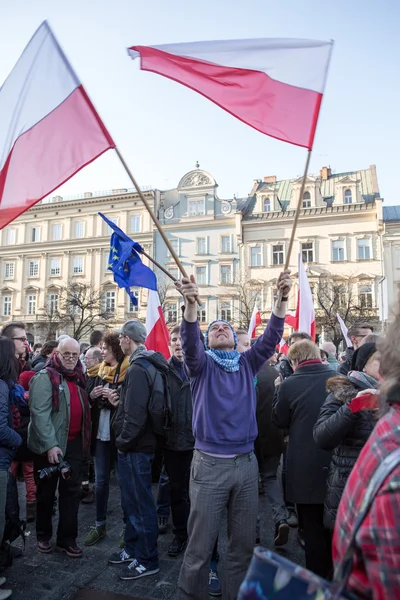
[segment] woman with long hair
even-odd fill
[[[15,354],[15,347],[13,341],[1,335],[0,340],[0,543],[3,538],[5,523],[5,512],[7,493],[8,473],[17,448],[23,442],[20,436],[13,428],[13,417],[10,391],[14,389],[17,378],[18,369],[17,360]],[[7,598],[11,595],[11,590],[0,589],[0,600]],[[5,578],[0,578],[0,585],[5,584]]]
[[[116,451],[113,436],[113,431],[111,426],[116,408],[119,402],[119,393],[129,365],[129,357],[124,355],[120,347],[118,334],[111,332],[104,337],[102,348],[103,362],[99,365],[98,376],[90,396],[92,404],[92,455],[94,456],[96,517],[95,525],[85,539],[85,546],[92,546],[105,537],[106,533],[106,519],[109,491],[109,482],[111,461]]]

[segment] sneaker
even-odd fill
[[[76,543],[73,543],[67,546],[57,544],[56,546],[56,550],[60,552],[66,553],[68,557],[75,558],[81,558],[83,554],[83,553],[82,549],[78,547]]]
[[[288,542],[289,538],[289,526],[286,520],[282,519],[277,523],[275,527],[274,540],[275,546],[283,546]]]
[[[139,579],[143,577],[152,575],[156,574],[161,570],[158,568],[148,568],[141,564],[135,559],[125,568],[119,576],[123,580],[134,580]]]
[[[187,539],[183,539],[178,537],[179,536],[175,536],[170,545],[168,551],[168,556],[172,557],[176,557],[180,554],[186,549],[187,545]]]
[[[5,600],[9,598],[12,594],[12,590],[7,589],[4,589],[0,590],[0,600]]]
[[[120,537],[119,544],[119,548],[123,549],[125,546],[124,538],[125,534],[125,527],[124,527],[121,532]]]
[[[298,518],[294,510],[288,509],[287,512],[287,519],[286,519],[289,526],[290,527],[294,528],[298,527]]]
[[[164,534],[167,532],[168,518],[168,517],[159,516],[158,519],[158,528],[159,534]]]
[[[208,592],[210,596],[215,596],[213,597],[222,596],[222,590],[219,579],[217,570],[210,569],[209,572],[209,583]]]
[[[37,544],[37,548],[39,552],[44,553],[48,553],[52,552],[52,546],[50,541],[48,540],[44,540],[46,541],[38,541]]]
[[[122,550],[122,552],[118,552],[114,553],[109,557],[108,562],[111,564],[122,564],[128,562],[132,562],[133,558],[133,557],[128,554],[125,550]]]
[[[4,585],[6,582],[6,578],[4,576],[0,576],[0,587]]]
[[[106,526],[104,523],[103,525],[91,527],[91,530],[86,537],[84,541],[84,545],[86,546],[90,546],[94,545],[106,537]]]

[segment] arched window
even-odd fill
[[[263,212],[270,212],[271,210],[271,202],[269,197],[263,197]]]
[[[302,206],[303,208],[307,208],[311,207],[311,197],[309,192],[307,190],[303,195],[303,199]]]
[[[346,189],[344,195],[344,203],[347,204],[351,204],[352,202],[352,192],[350,189]]]

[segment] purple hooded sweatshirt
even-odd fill
[[[239,370],[235,372],[227,372],[221,367],[206,353],[200,337],[200,330],[198,322],[190,323],[183,319],[181,326],[182,345],[185,363],[190,379],[193,402],[193,431],[195,438],[195,448],[208,453],[228,455],[244,454],[253,450],[257,434],[256,411],[256,398],[254,378],[263,365],[273,354],[282,337],[284,325],[284,318],[280,318],[272,314],[266,329],[253,346],[240,356]]]

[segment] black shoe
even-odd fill
[[[168,517],[160,516],[158,518],[158,528],[159,534],[165,534],[167,530],[168,521]]]
[[[286,520],[282,519],[276,524],[275,529],[274,540],[275,546],[283,546],[288,542],[289,538],[289,526]]]
[[[169,547],[168,552],[168,556],[172,557],[176,557],[180,554],[186,549],[187,543],[187,539],[183,539],[176,536],[175,536]]]

